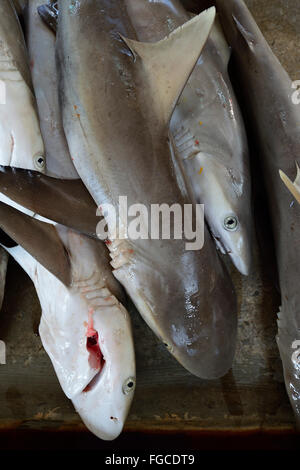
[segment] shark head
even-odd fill
[[[162,342],[166,348],[190,373],[205,379],[215,379],[225,374],[231,366],[235,348],[236,330],[236,309],[234,289],[226,272],[222,269],[213,243],[206,232],[207,245],[195,263],[195,252],[184,250],[181,244],[174,240],[158,240],[148,244],[140,244],[124,241],[117,246],[110,245],[114,275],[123,285],[147,324]],[[167,246],[170,251],[166,256]]]
[[[76,296],[80,295],[82,303],[82,312],[86,314],[88,308],[88,319],[82,323],[83,329],[81,333],[86,341],[85,350],[88,354],[85,361],[84,370],[90,372],[86,375],[88,382],[83,384],[80,391],[72,396],[72,401],[77,411],[86,425],[94,434],[103,439],[108,440],[116,438],[122,430],[133,398],[136,382],[134,348],[129,314],[116,298],[122,298],[122,290],[112,275],[108,260],[109,256],[105,248],[101,242],[93,241],[70,230],[62,229],[61,233],[71,258],[71,262],[74,266],[73,288],[76,292]],[[82,376],[80,368],[78,368],[78,376]],[[80,320],[78,322],[79,328],[81,328]]]
[[[119,217],[118,223],[106,213],[103,206],[108,203],[116,212],[120,196],[126,196],[129,210],[141,205],[147,210],[157,204],[176,205],[183,210],[186,203],[192,205],[181,171],[177,174],[169,137],[169,122],[176,103],[205,43],[215,18],[215,10],[211,9],[186,23],[165,38],[155,43],[143,43],[135,40],[126,9],[119,9],[119,2],[101,2],[102,9],[96,9],[93,2],[81,2],[77,14],[71,14],[67,2],[60,1],[57,39],[57,55],[60,71],[64,129],[76,169],[102,212],[109,231],[108,246],[112,260],[113,273],[125,288],[148,325],[184,367],[199,377],[208,378],[220,377],[230,368],[235,347],[236,323],[236,307],[234,291],[229,277],[219,260],[213,243],[208,234],[202,252],[186,251],[184,239],[131,238],[123,238],[118,230],[127,226],[125,216]],[[86,41],[92,34],[96,47],[95,58],[101,56],[103,60],[92,60],[86,53],[90,43]],[[66,60],[70,50],[77,51],[74,42],[78,42],[78,51],[75,55],[81,66],[74,68],[75,62]],[[109,85],[107,91],[103,80],[99,88],[99,77],[106,74]],[[98,112],[99,104],[107,110],[108,119]],[[85,69],[91,71],[91,85],[87,85]],[[99,38],[95,42],[94,33]],[[81,64],[86,60],[86,67]],[[91,21],[86,23],[87,16]]]
[[[43,345],[51,360],[62,388],[67,397],[71,399],[77,411],[88,428],[101,439],[111,440],[117,437],[122,430],[133,398],[135,386],[135,356],[129,314],[119,302],[114,294],[122,296],[118,283],[111,275],[105,247],[99,242],[78,234],[62,226],[56,226],[55,230],[63,247],[69,254],[71,280],[67,285],[61,281],[19,245],[8,249],[9,253],[16,259],[32,278],[42,307],[42,314],[39,331]]]
[[[199,201],[204,204],[205,217],[218,247],[222,253],[229,255],[237,269],[244,275],[248,275],[251,264],[251,229],[248,224],[251,218],[250,201],[242,195],[247,189],[248,184],[240,173],[233,169],[229,169],[220,163],[220,161],[207,154],[200,152],[196,156],[185,164],[189,174],[194,193]]]

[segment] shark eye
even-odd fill
[[[37,169],[38,170],[43,170],[45,167],[45,158],[44,156],[40,154],[36,154],[33,158],[34,165]]]
[[[133,377],[128,377],[130,378],[126,379],[123,385],[122,389],[124,394],[127,395],[133,391],[134,391],[135,387],[135,378]]]
[[[229,231],[234,231],[237,229],[238,225],[238,221],[237,217],[233,216],[227,216],[224,220],[224,228]]]

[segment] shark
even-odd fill
[[[50,358],[61,386],[65,394],[72,402],[88,429],[103,440],[113,440],[121,433],[133,399],[136,382],[134,345],[132,335],[130,317],[126,309],[118,299],[124,297],[120,286],[112,275],[107,251],[102,243],[58,224],[50,224],[19,211],[15,208],[1,202],[0,207],[1,222],[0,243],[7,251],[22,267],[33,281],[42,309],[42,314],[39,327],[39,334],[43,345]]]
[[[300,135],[299,131],[300,107],[294,104],[292,98],[293,91],[291,79],[274,54],[245,4],[242,0],[217,0],[216,3],[221,23],[228,41],[232,49],[232,68],[241,92],[245,111],[251,124],[248,129],[256,143],[257,158],[262,172],[273,231],[281,295],[281,306],[278,315],[278,327],[277,342],[282,361],[287,392],[298,423],[300,423],[300,358],[299,354],[300,334],[300,304],[299,291],[300,269],[300,207],[296,200],[295,195],[281,180],[279,170],[286,174],[290,180],[295,170],[295,161],[299,163],[300,147]]]
[[[43,345],[50,358],[63,391],[70,400],[86,425],[95,435],[104,440],[113,440],[121,433],[133,399],[136,381],[134,344],[129,314],[121,302],[125,300],[123,290],[112,274],[106,246],[90,232],[96,228],[96,205],[78,181],[73,179],[77,174],[71,160],[65,139],[59,112],[57,82],[52,78],[56,75],[55,56],[55,36],[42,22],[37,13],[38,1],[28,1],[28,8],[25,20],[30,60],[34,65],[33,82],[37,88],[36,94],[38,111],[45,121],[41,126],[47,158],[47,175],[23,169],[19,172],[20,180],[14,178],[12,184],[21,195],[19,200],[9,198],[3,192],[0,196],[1,230],[0,238],[2,246],[19,263],[32,279],[41,305],[42,313],[39,328],[39,334]],[[57,220],[57,213],[50,211],[54,200],[65,208],[69,223],[73,219],[77,231],[39,215],[38,211],[45,203],[47,216]],[[22,205],[26,200],[24,193],[33,201],[40,201],[39,207]],[[65,189],[69,184],[73,185],[69,202],[64,199]],[[2,167],[3,172],[14,177],[14,168]],[[42,43],[45,47],[43,56],[37,53]],[[55,125],[47,125],[47,116]],[[58,185],[53,193],[53,181]],[[51,178],[49,174],[56,175],[57,179]],[[31,178],[28,186],[28,174]],[[31,163],[28,157],[29,168]]]
[[[251,183],[248,144],[242,115],[228,73],[228,64],[230,56],[230,50],[218,21],[216,20],[196,65],[179,98],[171,118],[170,125],[174,144],[183,169],[197,202],[205,205],[205,217],[218,249],[223,253],[228,254],[236,267],[242,274],[247,275],[251,269],[252,223],[251,200]],[[185,11],[179,0],[153,2],[148,0],[126,0],[125,2],[136,33],[139,40],[149,42],[159,40],[190,19],[191,15]]]
[[[206,11],[175,30],[167,37],[151,44],[137,40],[125,2],[97,0],[67,1],[58,2],[58,19],[56,27],[56,53],[59,72],[60,98],[64,129],[72,159],[78,173],[99,208],[106,204],[117,207],[119,196],[126,196],[129,206],[138,203],[149,209],[152,204],[179,204],[181,208],[195,202],[184,176],[177,166],[169,130],[169,122],[177,100],[203,48],[215,18],[215,8]],[[186,250],[184,240],[144,239],[132,240],[124,237],[125,220],[119,217],[120,232],[112,236],[116,228],[110,218],[105,216],[110,236],[107,242],[112,260],[113,274],[125,288],[146,322],[175,358],[190,372],[202,378],[215,378],[224,375],[231,366],[234,354],[236,333],[236,299],[230,278],[216,252],[214,244],[206,228],[204,247],[199,251]]]
[[[58,85],[58,80],[56,68],[55,49],[55,35],[41,19],[38,12],[38,8],[42,3],[39,1],[28,0],[26,8],[24,12],[24,19],[26,30],[26,39],[31,68],[31,73],[34,91],[38,107],[38,112],[41,131],[46,150],[47,170],[47,175],[60,178],[75,179],[79,179],[71,158],[63,129],[59,104]]]
[[[169,122],[177,100],[196,63],[210,31],[215,17],[215,10],[211,9],[194,18],[165,38],[153,44],[138,42],[124,1],[83,1],[78,2],[66,1],[38,9],[44,18],[50,16],[44,11],[58,12],[58,20],[55,24],[56,36],[56,55],[63,126],[72,161],[83,183],[99,209],[106,203],[116,207],[120,195],[126,196],[129,205],[138,203],[149,209],[154,204],[179,204],[182,210],[186,204],[194,206],[196,202],[177,163],[169,129]],[[186,250],[185,240],[147,239],[134,240],[124,238],[121,232],[112,237],[115,227],[107,214],[104,218],[110,237],[105,241],[110,253],[114,276],[122,284],[146,322],[173,356],[189,371],[199,377],[211,379],[224,375],[231,366],[235,351],[237,318],[236,297],[231,279],[216,251],[214,242],[204,225],[204,247],[200,250]],[[49,218],[47,203],[55,193],[53,185],[60,188],[61,205],[56,204],[56,222],[68,224],[68,217],[58,213],[72,211],[76,191],[81,191],[82,183],[77,180],[63,180],[4,167],[0,173],[2,177],[1,187],[7,198],[17,191],[20,205],[27,206],[28,201],[37,213]],[[44,183],[43,202],[33,197],[32,176]],[[70,228],[77,230],[79,207]],[[65,191],[67,182],[69,186],[76,185],[75,193]],[[119,226],[123,232],[125,221],[119,216]],[[93,230],[90,225],[87,229],[89,236]],[[183,65],[179,70],[177,66],[179,59]],[[13,184],[21,178],[23,182],[19,185]],[[191,217],[196,222],[195,209]],[[31,190],[23,191],[24,185]]]
[[[22,30],[13,4],[8,0],[2,0],[0,6],[0,138],[1,142],[0,155],[0,161],[5,165],[12,165],[16,167],[23,167],[26,161],[28,169],[45,172],[45,157],[44,146],[40,131],[30,72],[28,55]],[[0,307],[1,307],[4,294],[8,256],[6,252],[0,249]]]

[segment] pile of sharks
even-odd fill
[[[262,170],[274,235],[282,303],[278,317],[278,344],[283,364],[286,386],[296,417],[300,420],[300,365],[294,349],[295,341],[300,340],[300,244],[299,169],[294,181],[300,154],[300,107],[292,102],[292,82],[274,55],[242,0],[216,0],[214,6],[195,16],[186,11],[179,0],[53,0],[43,5],[41,0],[0,0],[0,78],[4,99],[0,107],[0,258],[0,293],[2,302],[8,256],[12,256],[32,278],[41,305],[40,338],[51,360],[61,386],[90,431],[102,439],[111,440],[121,433],[133,398],[136,382],[134,345],[129,314],[124,306],[128,294],[148,325],[178,362],[191,373],[203,379],[216,379],[227,373],[234,358],[237,328],[237,303],[233,284],[219,252],[227,256],[244,276],[251,270],[252,210],[250,166],[247,134],[254,137]],[[117,205],[120,195],[128,196],[128,204],[193,204],[205,204],[204,247],[200,250],[186,250],[183,239],[131,239],[120,236],[112,220],[100,208],[105,204]],[[105,243],[97,237],[99,209],[110,235]],[[238,101],[228,73],[229,62],[235,72],[235,84],[242,92]],[[244,126],[244,115],[251,124],[251,130]]]

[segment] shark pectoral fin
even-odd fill
[[[281,170],[279,170],[279,173],[280,177],[286,186],[293,196],[297,201],[300,205],[300,171],[298,165],[299,164],[296,164],[297,168],[297,175],[294,183],[290,180],[288,176]]]
[[[67,253],[53,225],[42,222],[27,215],[15,209],[10,206],[0,202],[0,228],[14,241],[21,246],[49,271],[68,287],[71,283],[71,274],[70,261]],[[5,240],[1,236],[3,245],[5,246]]]
[[[58,11],[56,7],[55,6],[56,2],[51,2],[54,4],[48,4],[42,5],[37,8],[38,12],[39,15],[45,24],[55,33],[56,33],[58,17]]]
[[[96,215],[96,204],[83,184],[81,180],[58,179],[44,175],[38,172],[5,166],[0,166],[0,191],[15,202],[23,206],[44,217],[71,228],[92,237],[97,238],[96,233],[96,227],[100,219]]]
[[[209,34],[215,18],[215,8],[212,7],[189,21],[174,31],[166,38],[156,43],[143,43],[122,37],[122,38],[136,59],[136,66],[140,65],[145,76],[145,80],[148,84],[152,100],[158,115],[163,122],[168,123],[179,96],[183,89],[199,57]]]

